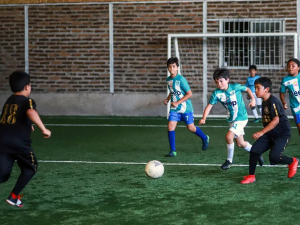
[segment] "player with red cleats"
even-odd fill
[[[271,80],[265,77],[261,77],[255,81],[255,88],[256,96],[263,99],[262,108],[262,120],[264,128],[261,130],[253,134],[252,138],[257,140],[252,147],[250,152],[249,169],[249,175],[245,176],[241,183],[246,184],[256,182],[255,172],[256,168],[257,161],[259,156],[270,149],[269,158],[271,165],[282,164],[288,164],[289,171],[288,172],[288,178],[292,177],[296,174],[299,160],[297,158],[284,156],[283,152],[286,147],[291,136],[291,129],[290,124],[280,100],[275,97],[271,94],[272,83]]]

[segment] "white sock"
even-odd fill
[[[227,144],[227,149],[228,155],[227,160],[229,160],[232,164],[234,152],[234,142],[231,144]]]
[[[262,115],[262,108],[260,104],[260,107],[258,107],[261,115]]]
[[[255,108],[251,110],[253,111],[252,112],[256,119],[258,119],[258,114],[256,108]]]
[[[252,146],[248,141],[247,144],[245,148],[244,149],[249,152],[250,152],[250,151],[252,147]]]

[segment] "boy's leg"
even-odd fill
[[[221,169],[226,170],[230,168],[231,168],[233,162],[234,148],[234,141],[233,141],[235,134],[231,131],[229,130],[226,135],[225,140],[226,138],[227,150],[227,158],[223,164],[221,165]]]
[[[6,153],[2,153],[1,151],[0,156],[0,184],[5,182],[9,179],[13,166],[15,159],[12,154]]]
[[[29,152],[21,155],[18,155],[17,162],[21,170],[21,173],[12,192],[13,193],[16,195],[19,195],[20,193],[35,174],[37,170],[37,161],[35,156],[33,152]]]
[[[296,125],[298,130],[298,134],[299,134],[299,141],[300,141],[300,121],[297,123],[297,120],[296,120]],[[300,120],[300,119],[299,119]]]
[[[247,151],[250,152],[250,151],[252,147],[252,146],[249,142],[245,141],[244,140],[243,136],[242,135],[240,136],[237,138],[236,137],[237,146],[242,147]],[[264,162],[264,160],[262,156],[263,155],[259,155],[259,156],[256,162],[258,162],[260,166],[263,166]]]
[[[194,123],[194,116],[193,112],[189,112],[191,113],[187,113],[183,114],[182,120],[185,122],[188,129],[190,131],[202,139],[202,150],[206,150],[208,148],[209,144],[209,137],[203,133],[201,129],[200,128],[195,126]]]
[[[251,110],[255,118],[253,121],[254,122],[259,122],[258,114],[256,108],[257,107],[251,107]]]
[[[170,112],[168,120],[169,120],[168,125],[168,138],[170,147],[170,151],[167,157],[172,157],[177,155],[175,144],[175,130],[178,122],[181,119],[180,114],[179,114],[175,112]]]
[[[288,143],[290,137],[288,136],[284,137],[281,137],[274,139],[274,141],[273,145],[271,149],[270,156],[270,160],[271,164],[288,164],[289,171],[288,172],[288,178],[290,178],[294,176],[296,174],[298,166],[299,161],[300,160],[294,157],[288,157],[284,155],[283,154],[285,148]]]
[[[262,99],[261,98],[257,98],[256,96],[256,105],[260,113],[261,116],[262,114]]]
[[[265,136],[260,137],[253,145],[250,152],[249,163],[249,175],[245,176],[243,180],[240,182],[243,184],[247,184],[252,183],[256,181],[255,174],[255,173],[257,162],[263,153],[269,149],[271,145],[271,141],[268,137],[264,135]]]
[[[274,139],[271,149],[269,157],[270,157],[270,162],[272,165],[281,164],[290,164],[293,162],[293,158],[283,155],[284,150],[286,147],[290,138],[290,136],[285,136],[287,137],[279,137]]]

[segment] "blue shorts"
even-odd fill
[[[294,119],[296,124],[299,124],[300,122],[300,114],[295,114]]]
[[[168,121],[174,121],[178,122],[183,121],[188,125],[194,123],[194,114],[193,112],[185,113],[179,113],[171,111],[170,110]]]

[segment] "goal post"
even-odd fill
[[[179,73],[186,77],[191,87],[193,93],[197,93],[202,96],[202,103],[199,102],[202,107],[196,106],[199,103],[193,101],[195,117],[201,117],[204,110],[207,105],[210,94],[215,88],[215,84],[211,82],[211,76],[208,80],[208,73],[211,74],[213,70],[219,67],[225,67],[234,70],[231,81],[241,83],[245,83],[248,76],[248,66],[253,64],[257,65],[259,74],[263,71],[262,75],[267,74],[271,74],[279,71],[283,71],[285,67],[285,59],[292,58],[298,58],[299,38],[297,33],[284,32],[286,33],[217,33],[195,34],[168,34],[168,58],[177,56],[180,64]],[[223,112],[214,112],[210,116],[224,116]]]

